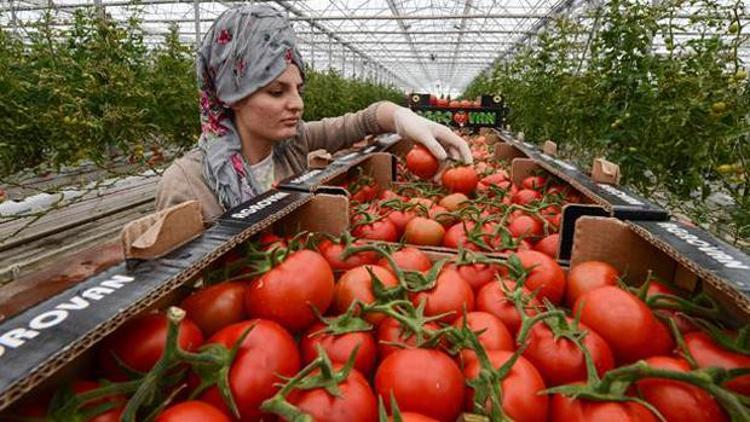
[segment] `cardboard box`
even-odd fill
[[[46,390],[53,390],[66,381],[90,374],[96,361],[94,345],[136,315],[156,309],[164,309],[179,302],[191,292],[190,285],[201,271],[230,250],[261,232],[269,229],[278,235],[291,235],[303,230],[339,235],[348,229],[349,219],[348,197],[338,194],[313,194],[302,192],[272,190],[227,212],[210,228],[198,238],[160,260],[131,262],[129,267],[123,264],[95,276],[49,300],[24,312],[0,325],[0,338],[7,338],[8,333],[15,329],[29,329],[29,320],[52,321],[51,317],[39,317],[60,308],[60,304],[82,304],[76,297],[93,297],[96,288],[113,290],[107,294],[100,290],[101,299],[90,302],[88,306],[64,307],[70,316],[61,320],[52,334],[50,329],[39,330],[40,334],[32,338],[23,338],[23,344],[13,347],[5,347],[0,355],[0,410],[12,415],[12,406],[27,395]],[[434,261],[451,255],[443,253],[426,251],[427,256]]]
[[[287,191],[346,194],[346,190],[340,187],[348,177],[353,176],[358,169],[374,178],[378,185],[384,188],[389,188],[396,175],[396,169],[395,158],[388,152],[373,152],[378,146],[374,144],[364,149],[347,154],[338,158],[326,167],[322,169],[309,169],[300,174],[295,175],[281,181],[278,185],[279,190]]]
[[[591,175],[587,174],[575,166],[554,156],[557,150],[556,143],[546,140],[543,151],[531,144],[521,141],[509,132],[497,130],[498,135],[505,143],[496,145],[495,158],[501,160],[511,160],[511,175],[515,184],[519,184],[526,177],[544,172],[551,174],[566,183],[580,193],[583,200],[578,204],[570,204],[563,207],[563,216],[561,228],[561,239],[558,257],[563,262],[570,260],[573,235],[576,219],[584,215],[601,216],[610,216],[625,220],[656,221],[667,221],[670,217],[669,212],[626,187],[618,186],[621,175],[618,166],[601,158],[594,159]]]
[[[608,217],[581,216],[576,222],[570,266],[589,260],[602,260],[612,264],[632,281],[645,281],[650,271],[655,275],[669,281],[690,292],[696,292],[701,288],[717,301],[739,326],[750,322],[750,257],[729,245],[715,238],[703,230],[674,221],[622,221]]]
[[[281,227],[292,230],[302,227],[310,230],[340,233],[348,226],[348,199],[342,195],[314,195],[303,192],[272,190],[225,213],[216,224],[205,231],[196,239],[161,258],[151,261],[131,260],[110,268],[0,323],[0,410],[5,409],[28,392],[40,386],[52,384],[85,366],[90,358],[86,355],[92,346],[133,317],[156,307],[163,307],[178,300],[180,288],[190,282],[214,261],[236,246],[277,222],[282,221]]]

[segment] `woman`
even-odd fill
[[[389,102],[376,103],[359,112],[315,122],[303,122],[301,118],[303,110],[304,65],[296,45],[294,33],[285,15],[270,7],[245,5],[225,11],[215,22],[204,38],[198,53],[197,67],[201,93],[201,135],[198,147],[173,163],[165,172],[157,190],[157,208],[161,209],[192,199],[200,201],[205,221],[212,221],[225,211],[271,188],[273,182],[305,170],[308,152],[321,149],[333,152],[350,146],[367,135],[394,132],[424,145],[441,161],[448,156],[471,163],[471,154],[465,142],[448,128],[421,118],[409,110]]]

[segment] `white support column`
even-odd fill
[[[200,47],[201,39],[201,35],[200,12],[200,0],[194,0],[193,5],[194,13],[195,35],[195,40],[196,48]]]
[[[329,34],[328,43],[328,69],[331,70],[333,69],[332,59],[333,55],[332,48],[332,39],[330,35]]]
[[[341,49],[341,76],[345,78],[346,76],[346,49],[342,44]]]

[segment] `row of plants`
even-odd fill
[[[533,46],[523,47],[511,58],[475,79],[467,89],[464,97],[471,98],[481,93],[502,92],[512,108],[509,121],[514,131],[522,131],[528,141],[556,140],[563,156],[585,166],[595,156],[604,156],[619,163],[624,172],[624,182],[702,224],[726,229],[723,234],[735,241],[750,240],[750,94],[741,52],[748,47],[748,37],[742,30],[747,18],[742,2],[692,1],[645,2],[614,0],[589,11],[587,20],[560,19],[549,25]]]
[[[161,149],[184,150],[194,146],[199,135],[198,100],[193,51],[191,46],[181,43],[175,27],[156,48],[148,46],[136,9],[129,21],[119,22],[99,14],[94,8],[77,10],[67,21],[68,26],[60,26],[61,20],[49,12],[33,25],[19,30],[0,30],[0,121],[4,130],[0,142],[0,178],[27,168],[53,170],[64,165],[74,165],[86,160],[105,167],[116,157],[148,158],[150,149],[160,156]],[[333,71],[319,72],[307,69],[305,120],[315,120],[363,108],[375,101],[385,99],[400,101],[403,95],[397,90],[364,81],[348,80]]]

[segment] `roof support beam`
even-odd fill
[[[412,36],[408,33],[408,29],[405,24],[403,20],[398,20],[397,23],[401,30],[402,34],[405,39],[409,44],[412,50],[415,57],[418,55],[417,51],[412,40]],[[396,5],[394,0],[386,0],[390,10],[393,16],[402,16]],[[428,70],[421,62],[421,60],[419,60],[421,67],[425,73],[425,74],[430,80],[434,79]]]
[[[466,29],[467,19],[461,19],[458,30],[462,32],[457,36],[457,42],[454,49],[451,67],[447,76],[447,82],[452,86],[456,64],[455,62],[458,56],[460,50],[462,46],[463,36]],[[464,15],[466,16],[472,6],[472,0],[466,0],[464,6]]]
[[[398,75],[386,68],[381,64],[374,60],[368,55],[344,40],[335,33],[331,32],[327,28],[316,22],[314,18],[307,16],[299,9],[288,0],[275,0],[277,4],[278,4],[289,12],[299,17],[306,17],[310,26],[317,29],[364,59],[373,64],[380,67],[395,79],[407,86],[410,84]]]

